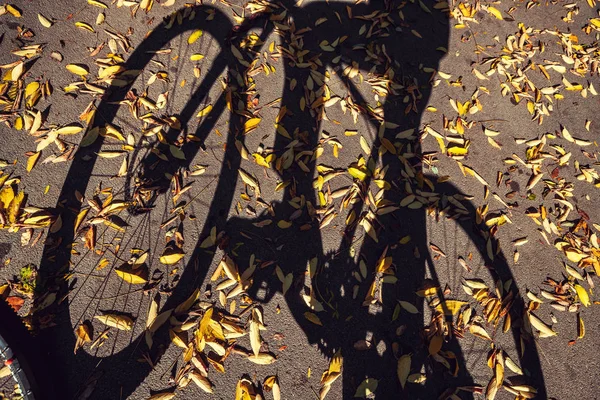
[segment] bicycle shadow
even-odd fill
[[[231,207],[242,159],[236,149],[236,141],[245,142],[243,128],[246,118],[242,108],[231,113],[225,158],[208,212],[210,223],[204,225],[200,238],[207,237],[214,225],[229,234],[231,243],[246,241],[248,235],[278,243],[277,262],[285,274],[291,273],[297,278],[285,297],[288,306],[310,343],[318,345],[321,352],[330,357],[340,348],[344,359],[342,383],[344,398],[351,398],[360,382],[367,377],[379,379],[378,394],[394,393],[403,398],[433,398],[449,387],[445,380],[452,373],[431,360],[422,336],[424,301],[417,301],[415,314],[402,313],[394,325],[390,324],[396,300],[415,301],[414,292],[422,285],[427,273],[440,285],[429,254],[424,210],[400,209],[372,219],[378,242],[366,237],[357,253],[372,271],[384,250],[397,266],[398,283],[383,291],[383,306],[375,317],[361,302],[370,288],[361,286],[356,301],[350,299],[358,258],[333,256],[324,250],[319,217],[315,211],[320,205],[313,184],[316,166],[315,150],[319,145],[320,121],[325,105],[316,103],[300,84],[295,89],[286,83],[281,103],[288,110],[284,118],[296,141],[290,156],[290,139],[278,134],[272,149],[278,158],[295,157],[289,168],[276,167],[282,180],[289,182],[282,200],[273,204],[274,214],[283,219],[299,209],[289,204],[301,205],[288,234],[284,234],[275,224],[258,229],[255,224],[266,219],[226,218]],[[448,46],[448,18],[436,11],[431,18],[417,4],[406,4],[400,15],[393,1],[356,4],[312,2],[300,7],[293,1],[283,1],[277,10],[285,9],[292,22],[289,29],[280,30],[281,44],[286,48],[285,77],[300,82],[314,81],[313,93],[324,89],[324,82],[317,81],[327,70],[338,69],[337,74],[356,106],[378,131],[382,121],[396,124],[374,139],[371,150],[373,162],[388,167],[384,177],[390,186],[379,199],[382,204],[396,205],[407,196],[406,183],[414,190],[428,191],[420,160],[421,151],[418,139],[394,139],[398,132],[419,126],[422,112],[431,93],[422,65],[436,69],[443,54],[438,48]],[[131,368],[135,343],[102,361],[103,398],[128,397],[151,371],[147,365],[137,363]],[[103,142],[100,138],[91,146],[78,149],[59,198],[58,208],[77,210],[82,206],[73,198],[76,191],[84,194]],[[248,29],[262,27],[262,41],[274,31],[273,12],[246,21],[243,26],[235,28],[217,7],[195,6],[196,13],[209,10],[220,23],[200,27],[217,40],[222,49],[238,46]],[[160,195],[170,188],[162,177],[189,165],[216,122],[215,118],[201,124],[194,136],[200,140],[182,146],[186,161],[172,159],[156,168],[157,159],[151,154],[143,162],[142,176]],[[77,212],[62,212],[62,228],[50,236],[39,272],[47,277],[63,272],[71,257],[69,246],[73,241]],[[57,310],[57,327],[44,338],[52,358],[60,365],[74,366],[81,371],[94,370],[100,359],[82,352],[76,356],[52,351],[54,342],[67,340],[74,342],[67,300]],[[162,309],[169,309],[180,303],[203,282],[212,260],[196,245],[179,282]],[[229,87],[214,103],[212,113],[219,116],[228,106],[227,94],[234,97],[232,103],[246,104],[247,83],[234,79],[232,71],[245,75],[238,58],[226,51],[225,56],[216,58],[207,75],[218,75],[225,69],[229,70]],[[168,29],[159,27],[129,56],[125,69],[142,69],[149,63],[154,51],[162,48],[173,38],[199,27],[193,20]],[[315,256],[320,266],[310,283],[332,293],[345,293],[327,301],[336,312],[319,312],[322,327],[306,320],[307,305],[303,300],[306,265]],[[349,203],[357,218],[345,228],[339,248],[341,254],[360,235],[359,222],[369,216],[368,209],[378,206],[369,200],[368,191],[372,190],[374,177],[369,176],[356,184],[357,196]],[[388,78],[386,89],[388,93],[379,109],[372,109],[357,88],[353,70],[362,73],[375,72]],[[423,366],[434,375],[422,385],[412,385],[401,391],[396,374],[397,355],[413,353],[413,369]],[[250,294],[267,303],[282,286],[272,269],[257,271]],[[539,358],[534,345],[529,345],[519,359],[523,368],[529,372],[541,399],[546,396]],[[113,88],[113,95],[99,105],[94,126],[102,126],[113,121],[117,114],[118,102],[130,90],[131,85],[121,89]],[[368,332],[398,346],[396,354],[358,351],[352,346]],[[459,374],[452,386],[471,386],[475,384],[464,366],[459,343],[454,337],[444,344],[444,350],[454,352]],[[212,84],[206,78],[178,116],[183,127],[191,120]],[[473,228],[476,211],[472,204],[466,204],[466,218],[459,219],[459,226],[479,245],[483,258],[492,264],[485,252],[485,242]],[[504,283],[514,278],[502,257],[496,257],[493,263],[495,276]],[[246,246],[236,256],[242,266],[251,253],[267,260],[268,255],[260,253],[260,246]],[[513,283],[515,321],[519,320],[523,308],[517,288]],[[522,331],[517,322],[511,329],[515,342],[521,344]],[[412,236],[413,246],[398,246],[399,240],[408,233]],[[454,194],[459,192],[449,185],[437,186],[436,192]],[[344,35],[332,51],[323,50],[323,39],[333,43]],[[398,339],[394,329],[399,325],[407,326],[406,332]],[[171,130],[166,136],[166,142],[173,141],[179,133]],[[391,150],[382,139],[398,144]],[[317,19],[328,21],[315,26]],[[415,258],[415,247],[422,256]]]

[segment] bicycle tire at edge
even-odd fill
[[[21,319],[5,301],[0,299],[0,334],[9,345],[29,381],[35,400],[46,399],[53,399],[53,389],[50,377],[50,372],[48,369],[44,370],[47,365],[45,361],[44,353],[35,339],[26,328]]]

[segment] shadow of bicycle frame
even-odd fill
[[[149,365],[136,363],[134,368],[129,367],[136,342],[103,360],[83,352],[74,355],[52,351],[59,340],[73,346],[75,342],[68,301],[64,301],[54,310],[57,326],[45,332],[42,337],[53,361],[60,366],[69,366],[80,371],[92,371],[99,363],[106,374],[100,380],[113,387],[102,391],[111,394],[110,398],[125,398],[132,394],[151,371]],[[63,227],[57,232],[49,234],[40,268],[40,274],[47,279],[64,273],[68,268],[71,258],[70,246],[76,238],[74,230],[77,215],[82,205],[75,198],[75,192],[85,193],[104,139],[100,137],[91,145],[77,150],[55,208],[61,213]],[[157,51],[179,36],[199,28],[219,42],[221,49],[228,49],[233,45],[239,47],[239,42],[250,29],[261,28],[260,38],[263,42],[274,30],[269,14],[247,19],[242,26],[235,27],[219,8],[203,5],[192,7],[197,16],[209,12],[215,16],[213,23],[199,25],[197,21],[184,21],[167,29],[164,23],[152,31],[133,52],[124,66],[126,70],[143,70]],[[242,159],[236,151],[236,140],[245,140],[240,132],[246,118],[239,113],[231,112],[226,144],[228,162],[223,162],[215,192],[208,211],[208,218],[218,222],[219,229],[232,228],[232,224],[221,211],[230,209]],[[514,296],[512,311],[514,321],[522,320],[524,311],[523,301],[515,284],[514,276],[501,253],[492,261],[485,250],[486,240],[478,234],[482,230],[474,223],[476,211],[472,204],[465,203],[468,217],[459,218],[457,222],[479,249],[482,257],[490,266],[495,282],[513,282],[511,289]],[[197,245],[176,287],[162,309],[169,309],[183,301],[203,282],[212,260]],[[523,340],[531,340],[523,336],[520,323],[513,323],[511,329],[513,339],[520,351],[518,360],[537,388],[539,398],[547,398],[539,356],[534,342],[522,349]],[[107,95],[98,106],[93,127],[109,124],[116,118],[120,103],[134,84],[134,80],[124,87],[110,87]],[[346,11],[346,5],[326,7],[322,4],[310,3],[302,9],[288,4],[288,11],[297,23],[314,17],[316,12],[333,18],[338,11]],[[213,129],[218,119],[213,117],[201,124],[195,134],[199,141],[182,147],[186,160],[173,164],[173,169],[189,166],[199,147]],[[178,116],[183,127],[192,119],[204,95],[209,92],[214,83],[205,78]],[[305,309],[300,307],[298,291],[285,296],[291,311],[311,342],[315,342],[322,334],[314,327],[307,325],[302,315]],[[240,67],[239,61],[229,50],[224,50],[213,62],[206,76],[219,76],[225,71],[237,71]],[[421,246],[427,241],[424,229],[424,211],[415,218],[414,236]],[[218,116],[227,111],[227,100],[224,92],[213,105],[212,114]],[[57,388],[71,379],[72,370],[60,371],[56,370]],[[297,190],[300,194],[312,189],[312,175],[299,181]],[[358,104],[368,104],[348,79],[345,84]],[[291,92],[283,95],[282,104],[297,104],[297,94]],[[355,389],[344,376],[344,397],[351,397]],[[448,184],[437,186],[441,193],[460,193],[457,189]],[[356,6],[354,15],[363,15],[374,8]],[[213,225],[205,224],[199,238],[208,236]],[[344,233],[348,237],[353,237],[357,228],[355,223]],[[433,263],[423,260],[421,266],[420,279],[424,274],[425,263],[431,267]],[[246,87],[238,87],[234,96],[242,97]],[[314,252],[321,255],[322,247],[317,238]],[[365,202],[358,202],[353,209],[360,211]],[[275,149],[285,147],[285,142],[276,142]],[[291,67],[286,69],[287,79],[294,73]],[[365,252],[380,252],[381,247],[374,249],[364,249]],[[68,289],[66,281],[60,291],[65,294]],[[430,273],[435,281],[437,277],[434,269],[430,268]],[[372,154],[377,154],[378,145],[374,142]],[[389,388],[400,388],[397,383],[389,383]],[[299,264],[306,265],[306,255]],[[391,104],[385,111],[392,114]],[[428,93],[421,100],[426,104]],[[309,198],[316,202],[314,192]],[[414,166],[421,175],[420,167]],[[420,148],[415,144],[414,152]],[[368,188],[370,180],[364,183]],[[121,387],[113,382],[121,382]],[[333,348],[328,350],[332,356]]]

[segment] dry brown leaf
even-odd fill
[[[95,316],[94,318],[106,325],[110,327],[116,328],[120,330],[129,331],[133,328],[133,320],[129,317],[124,315],[116,314],[103,314],[105,315]]]
[[[405,386],[410,373],[411,363],[411,354],[406,354],[401,356],[398,360],[397,369],[397,375],[403,390]]]

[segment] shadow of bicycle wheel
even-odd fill
[[[81,395],[87,398],[85,383],[90,380],[94,380],[102,398],[117,398],[126,397],[134,391],[151,370],[150,366],[134,361],[133,354],[138,342],[134,340],[128,347],[106,358],[98,358],[83,352],[73,355],[71,350],[76,343],[69,308],[69,301],[65,300],[50,310],[54,315],[55,326],[44,331],[41,338],[53,363],[62,367],[52,371],[56,388],[65,388],[73,395],[83,388]],[[71,245],[75,239],[76,218],[83,205],[76,199],[75,193],[85,193],[105,139],[101,135],[93,144],[77,149],[57,202],[56,210],[62,217],[62,228],[48,236],[39,269],[41,278],[49,282],[56,282],[61,286],[54,288],[61,296],[69,292],[68,284],[63,278],[72,262]],[[186,20],[167,28],[165,22],[155,29],[131,54],[123,67],[127,70],[142,70],[148,66],[156,51],[166,46],[171,40],[200,27],[219,42],[221,48],[227,48],[231,37],[235,32],[229,18],[218,9],[210,6],[197,6],[192,9],[198,14],[207,13],[214,15],[215,22],[211,24],[201,24],[197,21]],[[113,123],[120,107],[119,102],[125,99],[135,83],[135,79],[124,87],[112,86],[97,108],[95,118],[89,129]],[[222,175],[217,191],[223,204],[213,202],[210,214],[216,216],[225,204],[230,204],[236,178],[232,175],[237,169],[223,168]],[[186,125],[213,83],[207,79],[196,90],[197,95],[178,116],[182,124]],[[229,68],[236,69],[235,58],[228,53],[216,59],[207,74],[217,76]],[[214,109],[215,113],[221,113],[225,108],[224,99],[219,99]],[[195,281],[191,279],[180,288],[181,292],[189,291]],[[231,132],[241,119],[232,117],[230,121]],[[207,135],[211,128],[205,125],[199,135]],[[234,135],[230,135],[228,145],[234,148]],[[186,149],[190,154],[198,150],[191,146]],[[135,369],[130,365],[135,362]]]

